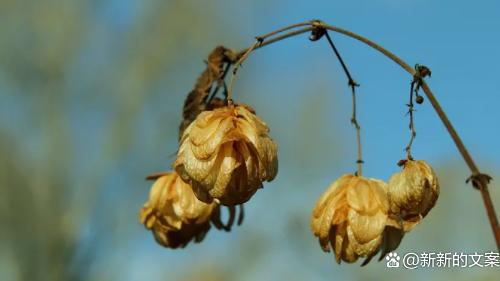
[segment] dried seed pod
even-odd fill
[[[311,222],[312,232],[319,238],[319,242],[324,252],[329,252],[331,244],[338,264],[342,260],[350,263],[354,262],[360,257],[367,257],[365,264],[380,250],[386,227],[390,222],[388,218],[389,205],[386,192],[386,183],[380,180],[361,177],[350,174],[346,174],[336,180],[320,198],[313,211]],[[384,247],[396,249],[402,237],[387,237],[389,241],[383,245],[383,256],[387,251]]]
[[[432,168],[424,160],[407,160],[402,162],[403,170],[393,175],[390,179],[388,185],[388,196],[390,204],[390,210],[392,214],[402,220],[403,228],[406,232],[410,231],[414,227],[425,217],[435,204],[439,195],[439,185],[438,180]]]
[[[158,243],[166,247],[172,248],[185,247],[192,239],[196,242],[201,242],[210,228],[210,221],[213,210],[219,207],[215,203],[207,204],[198,200],[192,191],[191,187],[180,178],[176,172],[170,173],[159,174],[151,189],[149,199],[142,208],[140,214],[140,221],[145,227],[153,232],[154,236]]]
[[[272,180],[276,175],[278,166],[277,157],[277,147],[275,143],[268,135],[269,130],[266,124],[254,114],[252,109],[244,105],[230,105],[209,111],[202,112],[184,132],[176,160],[173,166],[178,173],[186,182],[190,183],[197,198],[204,202],[209,203],[216,199],[222,204],[230,206],[244,203],[262,186],[262,182]]]

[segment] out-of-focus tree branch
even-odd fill
[[[139,118],[150,97],[167,71],[175,66],[174,62],[184,48],[197,48],[210,34],[197,34],[197,28],[184,25],[181,19],[195,16],[199,24],[206,25],[214,19],[209,13],[182,1],[162,1],[144,5],[144,14],[132,16],[118,40],[108,42],[113,49],[104,67],[100,68],[99,56],[88,53],[101,43],[100,37],[113,35],[111,29],[96,11],[106,10],[107,1],[48,0],[40,1],[16,1],[0,0],[0,75],[13,91],[5,94],[20,102],[27,101],[23,114],[29,121],[25,127],[13,119],[0,121],[0,176],[0,216],[2,227],[0,235],[0,249],[8,249],[0,258],[9,258],[15,280],[85,280],[91,278],[90,267],[103,241],[112,240],[115,213],[97,212],[108,177],[133,147]],[[79,125],[75,127],[74,111],[83,115],[77,116],[77,123],[97,115],[105,117],[102,124],[104,135],[97,137],[98,142],[91,154],[99,157],[84,158],[77,144],[96,133],[91,130],[82,132]],[[89,65],[94,75],[74,77],[82,63]],[[99,233],[86,233],[94,225],[104,226]],[[107,272],[101,275],[111,279],[120,272]],[[89,167],[83,175],[74,168]],[[115,202],[114,208],[118,209],[127,202]],[[83,93],[77,90],[92,89]]]

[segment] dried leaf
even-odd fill
[[[183,108],[183,119],[180,125],[179,132],[179,139],[180,139],[184,131],[192,121],[194,121],[199,114],[207,109],[206,101],[214,83],[222,84],[223,82],[224,64],[231,64],[235,62],[236,58],[235,52],[223,46],[217,46],[209,55],[206,62],[207,66],[197,80],[194,88],[186,97]],[[220,99],[213,99],[209,108],[215,108],[220,105]]]

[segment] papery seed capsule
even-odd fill
[[[386,227],[389,222],[388,217],[389,204],[386,193],[386,183],[380,180],[361,177],[350,174],[346,174],[337,179],[320,198],[313,211],[311,222],[312,231],[319,239],[320,245],[325,252],[329,252],[332,246],[338,264],[342,260],[350,263],[354,262],[360,257],[367,257],[366,264],[380,249]],[[402,239],[401,235],[394,248],[394,242],[389,246],[394,250]]]
[[[401,219],[405,231],[409,231],[421,221],[435,205],[439,195],[439,182],[432,168],[424,160],[407,160],[401,162],[403,167],[402,171],[395,174],[390,178],[388,185],[388,194],[390,205],[390,212]]]
[[[240,204],[248,201],[258,188],[262,187],[263,181],[271,181],[276,175],[278,166],[277,157],[277,147],[275,143],[268,135],[269,130],[266,124],[254,114],[253,110],[243,105],[230,105],[209,111],[202,112],[189,126],[184,132],[176,160],[173,166],[182,178],[192,186],[194,192],[199,200],[209,203],[216,199],[222,204],[230,206]]]
[[[140,215],[140,220],[142,224],[153,232],[154,236],[158,243],[166,247],[172,248],[185,247],[192,239],[196,242],[201,242],[210,228],[210,221],[213,211],[219,207],[215,203],[207,204],[198,200],[192,191],[191,187],[180,178],[176,172],[160,174],[151,188],[149,199],[141,210]]]

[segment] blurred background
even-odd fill
[[[355,170],[355,132],[350,123],[350,93],[341,68],[324,40],[310,42],[305,34],[254,52],[240,71],[235,86],[235,101],[251,104],[271,128],[271,136],[279,143],[279,175],[247,204],[244,224],[227,234],[212,229],[202,244],[191,244],[181,251],[162,248],[138,221],[138,212],[148,196],[150,183],[143,180],[148,173],[170,169],[177,147],[177,132],[183,100],[206,65],[202,62],[217,43],[239,50],[253,43],[253,37],[292,23],[317,18],[364,35],[392,51],[412,65],[419,62],[432,68],[430,85],[482,170],[500,179],[499,121],[500,1],[489,0],[473,3],[469,1],[394,0],[300,1],[91,0],[0,0],[0,280],[377,280],[382,279],[499,280],[499,268],[393,269],[374,261],[362,269],[358,264],[336,264],[332,254],[323,253],[309,228],[309,216],[318,197],[336,177]],[[403,241],[397,252],[481,252],[497,251],[479,193],[464,181],[470,174],[429,102],[417,107],[414,157],[427,160],[435,169],[441,181],[441,195],[434,210]],[[400,169],[395,165],[403,156],[409,135],[406,107],[410,77],[397,66],[366,46],[337,34],[332,35],[356,81],[360,83],[358,104],[364,149],[364,175],[386,180]],[[500,192],[496,180],[491,187],[492,199],[500,211]]]

